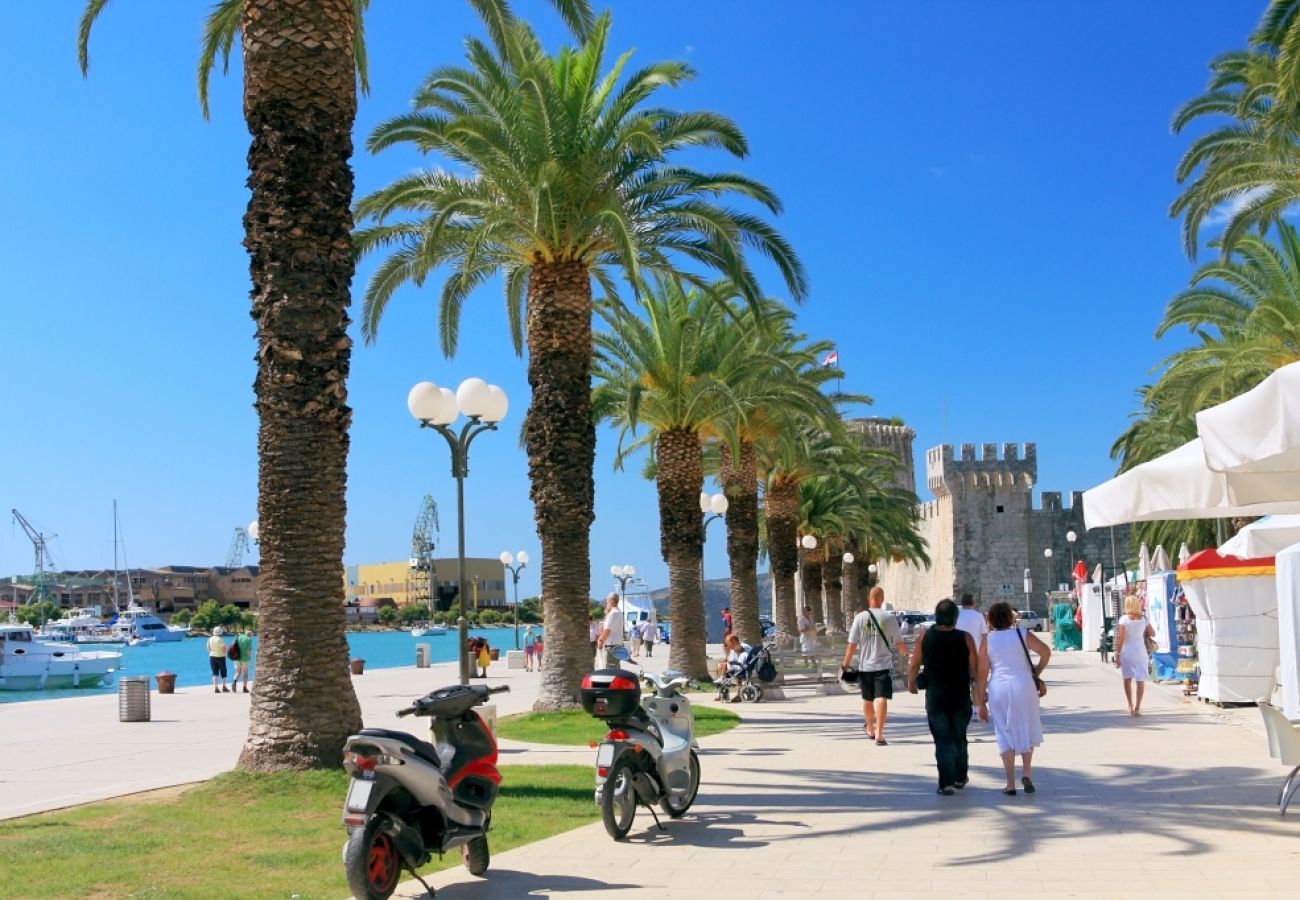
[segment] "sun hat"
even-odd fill
[[[213,634],[216,636],[224,635],[225,632],[223,626],[216,626],[213,630]]]

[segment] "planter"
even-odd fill
[[[354,675],[360,675],[364,673],[365,659],[350,659],[350,665],[351,673]]]
[[[159,694],[174,694],[176,675],[175,673],[164,671],[156,674],[157,688]]]
[[[489,652],[489,656],[491,661],[498,661],[500,651],[494,648],[490,648]]]

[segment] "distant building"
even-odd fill
[[[116,603],[123,608],[133,601],[152,612],[167,613],[194,608],[210,599],[255,611],[258,606],[258,566],[236,568],[171,565],[155,569],[135,569],[116,573]],[[98,606],[108,614],[114,606],[114,572],[104,570],[80,570],[50,573],[46,585],[49,598],[63,609]],[[35,589],[32,578],[28,576],[0,581],[0,601],[26,603]]]
[[[345,598],[349,606],[362,606],[362,601],[389,598],[398,606],[415,603],[427,606],[429,602],[430,575],[427,569],[412,568],[408,559],[398,562],[385,562],[350,566],[345,569]],[[496,558],[466,558],[467,608],[474,608],[476,597],[478,609],[502,609],[508,607],[504,565]],[[456,558],[433,559],[435,592],[444,590],[455,593],[458,576],[458,562]]]

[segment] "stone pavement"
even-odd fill
[[[856,697],[820,697],[799,690],[786,702],[731,706],[746,717],[741,727],[703,741],[700,799],[687,815],[658,832],[642,809],[626,842],[613,842],[599,823],[496,856],[486,878],[475,879],[458,866],[429,878],[443,900],[561,896],[608,898],[864,898],[933,894],[981,896],[1085,895],[1291,896],[1300,877],[1300,810],[1280,820],[1272,804],[1286,770],[1269,757],[1256,709],[1217,711],[1158,686],[1148,694],[1146,715],[1136,721],[1125,714],[1117,674],[1085,653],[1054,655],[1044,713],[1047,741],[1039,753],[1036,796],[1002,797],[1000,767],[987,725],[972,728],[972,784],[956,797],[939,797],[920,699],[906,694],[893,703],[885,748],[865,742]],[[0,706],[0,818],[203,779],[233,767],[247,724],[247,698],[194,689],[154,698],[152,723],[119,723],[116,694]],[[368,725],[410,727],[392,712],[413,697],[455,679],[452,665],[372,671],[354,679]],[[537,675],[498,665],[489,681],[513,686],[497,703],[501,714],[527,709],[535,698]],[[502,763],[593,762],[589,748],[544,748],[502,741]],[[419,897],[424,891],[413,881],[400,896]]]

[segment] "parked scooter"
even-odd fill
[[[595,799],[600,807],[606,831],[616,840],[624,838],[630,830],[638,805],[647,806],[660,829],[664,828],[652,806],[657,803],[671,819],[682,816],[698,796],[700,769],[691,703],[680,691],[690,683],[686,675],[679,672],[656,673],[642,670],[639,676],[652,686],[655,694],[643,700],[637,674],[620,668],[596,670],[583,678],[581,693],[585,711],[609,725],[605,740],[597,745]],[[621,647],[616,653],[621,662],[629,658]]]
[[[509,686],[458,685],[436,689],[397,714],[431,717],[432,744],[404,732],[375,728],[364,729],[347,739],[343,765],[351,777],[342,819],[350,834],[342,854],[349,887],[357,900],[385,900],[395,891],[402,869],[408,869],[424,885],[416,870],[429,862],[432,854],[460,848],[465,866],[473,875],[483,875],[490,861],[487,833],[501,778],[496,765],[498,754],[495,738],[473,707],[486,703],[490,695],[508,691]]]

